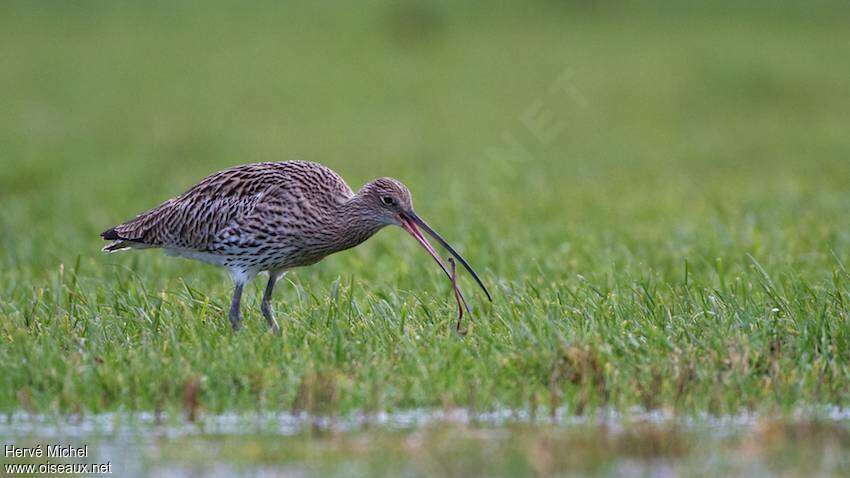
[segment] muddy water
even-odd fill
[[[850,409],[827,407],[778,416],[750,413],[728,416],[699,416],[679,417],[660,412],[604,412],[591,416],[575,416],[562,409],[553,416],[532,416],[526,411],[498,410],[486,413],[471,413],[465,410],[412,410],[322,418],[305,414],[275,413],[202,415],[193,424],[179,415],[165,416],[150,413],[46,416],[19,412],[0,416],[0,460],[6,465],[79,464],[105,472],[107,463],[113,476],[448,476],[488,475],[493,476],[549,475],[624,476],[850,476]],[[86,456],[47,456],[70,448],[87,450]],[[30,456],[40,448],[41,456]]]

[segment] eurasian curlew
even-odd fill
[[[225,267],[236,284],[228,316],[233,328],[239,329],[241,322],[240,302],[244,285],[260,272],[267,271],[270,276],[262,299],[261,310],[271,329],[279,334],[280,328],[271,311],[270,300],[277,280],[288,269],[314,264],[329,255],[358,245],[387,225],[398,225],[413,236],[428,252],[451,280],[460,307],[469,308],[451,273],[420,230],[424,230],[451,253],[470,273],[491,301],[490,293],[466,260],[414,212],[410,192],[400,181],[390,178],[380,178],[367,184],[355,193],[337,173],[320,164],[303,161],[285,161],[242,165],[212,174],[184,193],[101,234],[102,238],[113,242],[102,249],[108,253],[128,249],[163,248],[166,253]]]

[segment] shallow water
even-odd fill
[[[524,410],[503,409],[487,412],[471,412],[465,409],[415,409],[367,414],[357,413],[341,416],[317,416],[306,413],[279,412],[203,414],[193,423],[180,416],[142,412],[115,412],[81,415],[60,415],[32,414],[20,411],[0,415],[0,436],[24,436],[35,434],[43,438],[58,437],[85,437],[93,434],[113,436],[143,435],[173,437],[203,434],[268,434],[291,436],[310,430],[341,432],[355,432],[365,427],[377,427],[389,430],[413,429],[436,424],[470,425],[485,427],[498,427],[515,424],[545,425],[563,427],[594,425],[616,430],[638,423],[722,430],[750,427],[767,419],[789,421],[810,421],[814,420],[850,424],[850,408],[825,407],[796,410],[781,416],[749,412],[732,415],[718,415],[702,414],[681,416],[661,411],[644,411],[636,409],[626,413],[604,410],[588,415],[575,415],[563,408],[552,414],[532,414]]]
[[[850,470],[850,408],[824,407],[793,412],[781,417],[754,413],[725,416],[702,415],[682,417],[658,411],[601,412],[591,416],[575,416],[562,409],[553,415],[532,416],[528,411],[502,410],[476,414],[463,409],[433,410],[418,409],[335,417],[313,416],[305,413],[203,414],[193,423],[180,416],[120,412],[91,415],[35,415],[22,412],[0,415],[0,435],[3,445],[42,447],[51,444],[89,446],[89,455],[80,459],[26,459],[4,456],[3,463],[110,463],[116,476],[363,476],[526,475],[573,474],[596,476],[683,476],[721,473],[728,476],[801,476],[808,470],[824,476],[843,476]]]

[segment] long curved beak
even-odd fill
[[[492,301],[491,295],[479,277],[466,260],[423,220],[412,211],[400,214],[402,227],[416,239],[436,261],[447,276],[452,279],[451,275],[438,254],[420,231],[419,226],[431,236],[443,247],[451,253],[466,269],[471,275],[487,296],[488,300]]]

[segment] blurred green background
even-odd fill
[[[64,4],[4,2],[0,23],[0,122],[3,270],[38,274],[78,255],[96,258],[100,231],[178,193],[212,171],[245,162],[303,159],[319,161],[340,172],[355,187],[382,174],[399,177],[412,188],[420,213],[475,250],[474,262],[506,279],[521,277],[559,250],[535,249],[532,256],[522,246],[567,244],[587,254],[568,253],[566,259],[591,262],[606,248],[619,248],[631,238],[652,257],[675,235],[686,236],[682,247],[707,248],[725,225],[734,242],[750,240],[737,226],[767,222],[817,221],[795,245],[776,244],[777,252],[805,253],[822,237],[846,242],[847,228],[823,229],[846,217],[812,217],[821,207],[847,201],[850,77],[846,2],[719,2],[707,7],[696,2],[510,2],[491,4],[404,1],[347,5],[330,1],[304,4],[201,2],[79,2]],[[549,143],[540,142],[522,123],[527,114],[564,127]],[[512,151],[503,152],[506,133],[522,143],[532,161]],[[458,235],[455,224],[483,225],[486,232]],[[399,236],[366,245],[374,250],[402,240]],[[707,230],[697,214],[718,220]]]
[[[247,162],[298,159],[317,160],[340,172],[355,188],[378,175],[396,176],[411,186],[420,212],[470,252],[474,263],[507,281],[529,276],[553,263],[552,273],[575,272],[608,260],[605,249],[630,248],[649,266],[680,269],[683,256],[711,259],[738,245],[759,253],[759,227],[797,229],[793,243],[769,244],[785,260],[802,260],[824,238],[836,247],[847,244],[847,214],[827,218],[820,212],[845,212],[850,149],[850,57],[847,2],[680,2],[371,2],[355,5],[331,2],[305,4],[202,2],[83,2],[65,3],[4,2],[0,19],[0,109],[2,264],[6,278],[35,278],[78,255],[101,264],[119,259],[97,257],[98,232],[178,193],[212,171]],[[540,141],[522,122],[526,117],[541,118],[557,132],[549,143]],[[363,248],[368,259],[408,238],[387,234]],[[506,146],[506,135],[521,143],[526,155]]]

